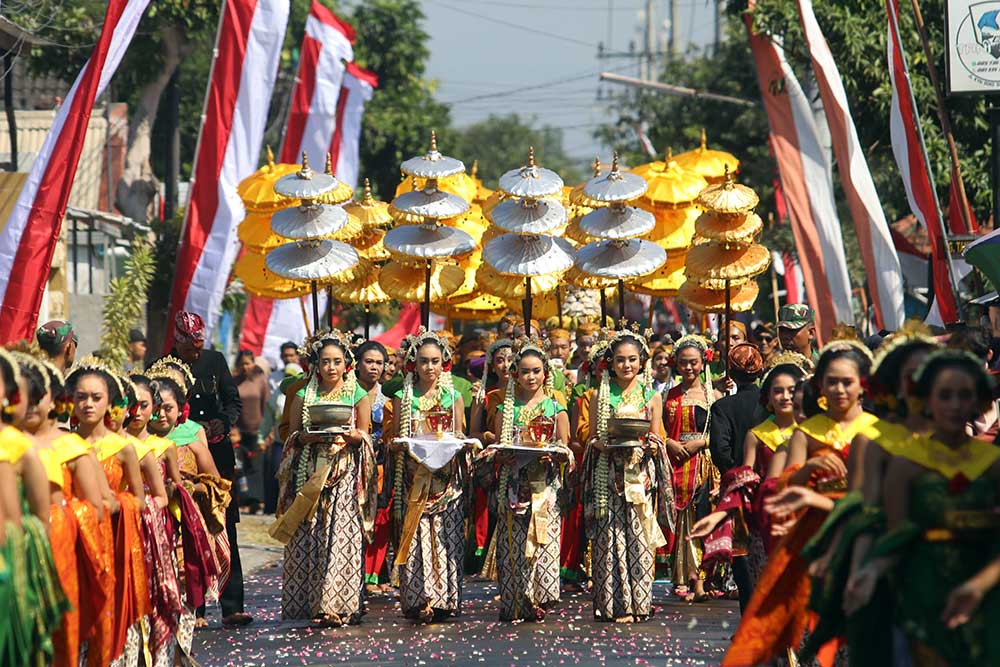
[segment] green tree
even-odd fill
[[[491,115],[486,119],[460,129],[453,130],[440,141],[442,149],[466,162],[467,167],[478,160],[478,176],[488,187],[495,187],[497,181],[503,173],[526,163],[528,147],[533,147],[537,163],[559,173],[568,184],[575,184],[581,180],[582,176],[576,166],[576,162],[564,153],[562,130],[548,126],[536,127],[532,123],[515,114],[503,116]]]
[[[892,153],[889,124],[891,97],[891,86],[886,61],[886,16],[884,3],[861,0],[814,0],[814,11],[833,53],[842,76],[861,143],[864,148],[887,218],[892,221],[911,213]],[[950,117],[966,188],[972,206],[980,219],[987,220],[991,211],[991,192],[989,168],[990,146],[985,97],[951,97],[944,102]],[[906,52],[915,97],[941,204],[947,207],[951,168],[945,139],[937,115],[937,103],[910,2],[899,2],[901,34]],[[757,30],[782,40],[790,61],[797,70],[805,70],[809,62],[795,0],[758,0],[752,15]],[[938,73],[945,74],[944,0],[922,0],[921,7]],[[735,13],[745,8],[745,2],[730,2],[730,10]]]

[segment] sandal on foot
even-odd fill
[[[241,627],[252,623],[253,617],[248,614],[241,612],[237,612],[224,617],[223,617],[222,622],[223,626],[232,627]]]

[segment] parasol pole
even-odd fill
[[[364,306],[364,336],[367,341],[370,337],[370,305],[366,303]]]
[[[558,328],[563,328],[562,300],[561,290],[561,286],[557,283],[556,290],[557,313],[558,319]]]
[[[605,288],[601,286],[600,293],[601,323],[602,328],[606,325],[607,313],[607,304]]]
[[[778,293],[778,288],[777,273],[774,262],[772,260],[771,267],[771,283],[775,325],[776,327],[779,318],[780,300]]]
[[[655,307],[657,302],[657,297],[651,297],[649,310],[648,311],[648,325],[650,329],[653,329],[654,327]]]
[[[525,297],[522,302],[523,314],[525,325],[525,329],[530,337],[530,326],[532,311],[531,277],[527,276],[525,279]]]
[[[620,278],[618,280],[618,294],[620,322],[625,322],[625,295],[624,280]]]
[[[328,328],[331,332],[333,329],[333,292],[332,283],[327,286],[327,320]]]
[[[299,303],[302,316],[306,331],[307,338],[312,335],[312,329],[308,315],[307,309],[304,301],[301,296],[296,299]]]
[[[314,329],[318,330],[320,325],[319,307],[318,303],[317,280],[311,280],[312,305]]]
[[[728,379],[729,361],[731,305],[731,295],[730,282],[727,278],[725,282],[725,313],[724,346],[724,373]]]
[[[429,329],[430,303],[430,291],[431,275],[432,269],[429,260],[425,265],[424,288],[424,297],[421,310],[422,324],[425,328]]]

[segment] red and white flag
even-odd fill
[[[248,300],[241,327],[240,349],[248,349],[256,355],[266,357],[270,362],[279,357],[281,344],[288,341],[301,345],[307,336],[306,317],[311,317],[311,297],[284,299],[272,299],[250,296]]]
[[[110,0],[102,29],[91,56],[78,76],[57,114],[20,193],[15,207],[0,234],[0,344],[33,337],[38,313],[49,275],[53,255],[78,165],[95,100],[103,92],[126,52],[149,0]]]
[[[292,95],[291,107],[279,160],[284,163],[298,163],[304,151],[313,164],[322,167],[328,154],[338,155],[332,148],[345,69],[344,61],[352,62],[355,33],[353,28],[316,0],[311,5],[300,52],[299,67]]]
[[[896,0],[886,0],[888,30],[887,49],[888,65],[892,88],[890,127],[893,152],[905,187],[910,208],[926,230],[931,247],[932,279],[935,305],[942,321],[948,323],[957,321],[958,315],[952,281],[939,205],[923,147],[920,119],[916,109],[898,27],[898,5]]]
[[[830,132],[838,173],[856,230],[878,329],[897,330],[904,322],[903,279],[899,261],[864,152],[857,135],[842,79],[826,40],[816,18],[811,0],[798,0],[799,13]]]
[[[177,259],[168,323],[172,323],[175,313],[182,309],[197,313],[205,320],[208,339],[220,313],[224,290],[239,249],[237,226],[246,214],[236,190],[238,183],[256,170],[289,11],[289,0],[226,0],[224,8],[196,156],[189,204]],[[173,338],[168,335],[165,344],[169,348]]]
[[[820,141],[809,102],[786,59],[782,47],[764,36],[753,33],[749,15],[746,21],[760,89],[771,131],[771,147],[778,164],[783,194],[788,208],[799,261],[802,268],[807,300],[816,313],[817,328],[825,338],[837,322],[853,322],[851,292],[843,241],[837,216],[829,163]]]
[[[333,161],[333,170],[337,179],[349,185],[353,188],[357,186],[360,163],[360,139],[364,112],[367,102],[371,100],[378,83],[377,76],[372,72],[348,62],[337,106],[336,125],[329,151]]]

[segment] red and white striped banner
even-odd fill
[[[357,186],[360,163],[360,138],[365,107],[372,97],[378,82],[375,73],[348,62],[337,106],[336,125],[330,148],[333,164],[333,170],[337,179],[349,185],[353,188]]]
[[[0,344],[33,337],[38,313],[51,268],[52,258],[78,165],[95,100],[103,92],[126,52],[149,0],[110,0],[102,29],[90,58],[78,76],[57,114],[20,193],[15,207],[0,234]]]
[[[247,305],[241,327],[240,349],[247,349],[272,361],[280,356],[280,345],[289,340],[301,346],[307,335],[304,311],[311,317],[311,297],[286,299],[272,299],[250,296]]]
[[[941,216],[933,181],[923,149],[919,115],[916,110],[898,27],[898,5],[896,0],[886,0],[888,32],[887,54],[892,90],[890,128],[893,151],[907,194],[907,198],[912,211],[927,232],[931,247],[934,302],[941,319],[945,323],[955,322],[958,318],[957,306],[951,280],[951,268],[948,262]]]
[[[317,1],[313,0],[308,18],[300,52],[299,67],[292,96],[291,107],[279,160],[284,163],[298,163],[304,151],[315,167],[322,168],[328,153],[337,156],[331,146],[337,125],[338,103],[341,93],[345,69],[344,61],[351,62],[353,58],[354,29]]]
[[[843,242],[836,210],[829,162],[821,145],[809,102],[786,59],[782,48],[765,36],[752,33],[751,19],[748,15],[745,19],[758,77],[758,82],[771,130],[771,147],[778,164],[783,194],[788,207],[799,261],[802,268],[807,300],[814,309],[818,331],[825,337],[837,322],[853,322],[851,293]]]
[[[856,230],[878,329],[897,330],[904,322],[903,280],[899,261],[863,149],[858,138],[842,79],[826,40],[816,18],[811,0],[798,0],[799,13],[829,128],[839,176]]]
[[[232,266],[238,253],[237,226],[246,213],[236,191],[240,181],[254,172],[258,165],[260,150],[289,11],[289,0],[226,0],[224,7],[195,162],[189,205],[177,260],[168,322],[172,322],[175,313],[182,309],[197,313],[205,320],[208,339],[221,311],[222,299]],[[168,336],[164,344],[169,348],[173,340]]]

